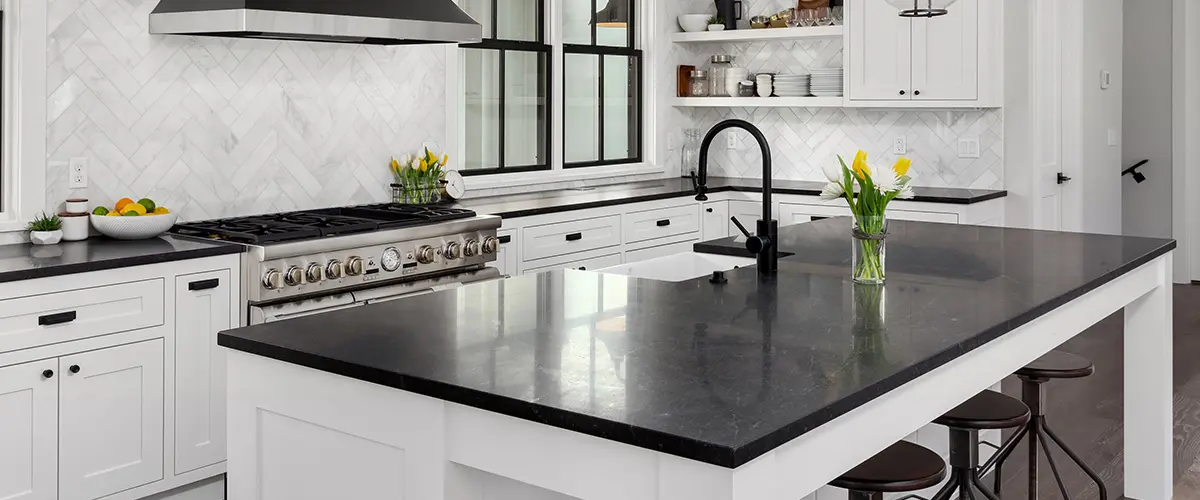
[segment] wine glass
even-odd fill
[[[780,12],[780,16],[789,28],[795,28],[800,26],[801,22],[799,14],[799,9],[795,8],[791,8]]]
[[[814,10],[814,26],[826,26],[831,25],[832,18],[828,7],[820,7]]]
[[[803,26],[810,27],[815,26],[816,22],[816,11],[809,9],[803,9],[799,11],[798,16],[800,20],[800,24]]]
[[[844,6],[835,6],[830,8],[833,25],[842,25],[844,21]]]

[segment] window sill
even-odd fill
[[[466,179],[470,190],[478,190],[557,183],[626,176],[660,174],[664,173],[666,169],[646,163],[636,163],[614,166],[585,167],[556,170],[546,170],[514,173],[471,176]]]

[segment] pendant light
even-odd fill
[[[629,0],[609,0],[608,4],[602,9],[596,13],[595,22],[597,27],[606,28],[627,28],[629,19]]]
[[[891,5],[900,10],[899,16],[904,17],[927,17],[929,18],[941,16],[948,14],[947,8],[957,0],[886,0]]]

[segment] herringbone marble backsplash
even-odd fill
[[[759,126],[770,140],[775,168],[773,178],[793,180],[825,180],[822,169],[825,165],[836,164],[836,155],[853,156],[859,148],[870,153],[872,164],[889,165],[894,162],[893,145],[896,137],[903,136],[907,139],[908,156],[914,160],[912,171],[917,185],[946,187],[1003,188],[1003,115],[1001,110],[961,110],[947,111],[843,108],[685,108],[671,114],[670,130],[679,135],[687,128],[706,129],[725,118],[743,118]],[[843,43],[839,40],[809,40],[784,42],[763,42],[748,44],[692,45],[673,44],[670,65],[687,64],[704,67],[712,54],[733,54],[735,66],[748,68],[750,72],[805,73],[809,67],[843,66]],[[738,150],[725,150],[726,137],[718,139],[710,157],[710,175],[737,177],[761,177],[759,149],[749,135],[736,130],[727,132],[739,135]],[[745,0],[746,16],[771,14],[795,3],[788,0]],[[673,0],[676,11],[671,14],[715,12],[710,0]],[[958,159],[958,138],[978,138],[982,156],[977,159]],[[678,155],[671,154],[672,162],[678,162]]]
[[[446,143],[445,46],[385,47],[148,35],[148,15],[159,0],[49,0],[47,199],[51,210],[69,196],[86,196],[99,205],[124,196],[147,196],[180,212],[187,220],[385,200],[389,198],[387,161],[392,155]],[[90,157],[89,188],[73,192],[67,188],[67,161],[74,156]]]

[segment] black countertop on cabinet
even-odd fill
[[[792,255],[781,259],[778,276],[760,279],[754,266],[728,271],[729,284],[713,286],[704,278],[672,283],[577,271],[555,271],[491,282],[360,308],[224,332],[219,337],[219,345],[423,395],[725,467],[735,468],[1172,250],[1176,243],[1166,240],[896,221],[890,227],[887,287],[855,286],[849,281],[850,237],[847,218],[827,220],[781,228],[781,248]]]
[[[222,255],[241,253],[245,248],[240,245],[186,239],[165,235],[156,238],[134,241],[124,241],[101,237],[95,237],[79,242],[63,242],[57,245],[41,246],[29,244],[0,245],[0,282],[8,282],[176,261]]]
[[[552,213],[690,196],[694,196],[695,192],[689,179],[679,178],[628,183],[578,190],[561,190],[469,199],[461,202],[461,206],[483,213],[509,218],[532,216]],[[1007,191],[948,188],[915,187],[916,198],[911,201],[964,205],[983,202],[1007,196]],[[709,194],[731,191],[742,192],[761,192],[762,180],[712,177],[708,181]],[[773,192],[780,194],[805,195],[815,196],[820,194],[825,183],[806,181],[778,181],[773,181]]]

